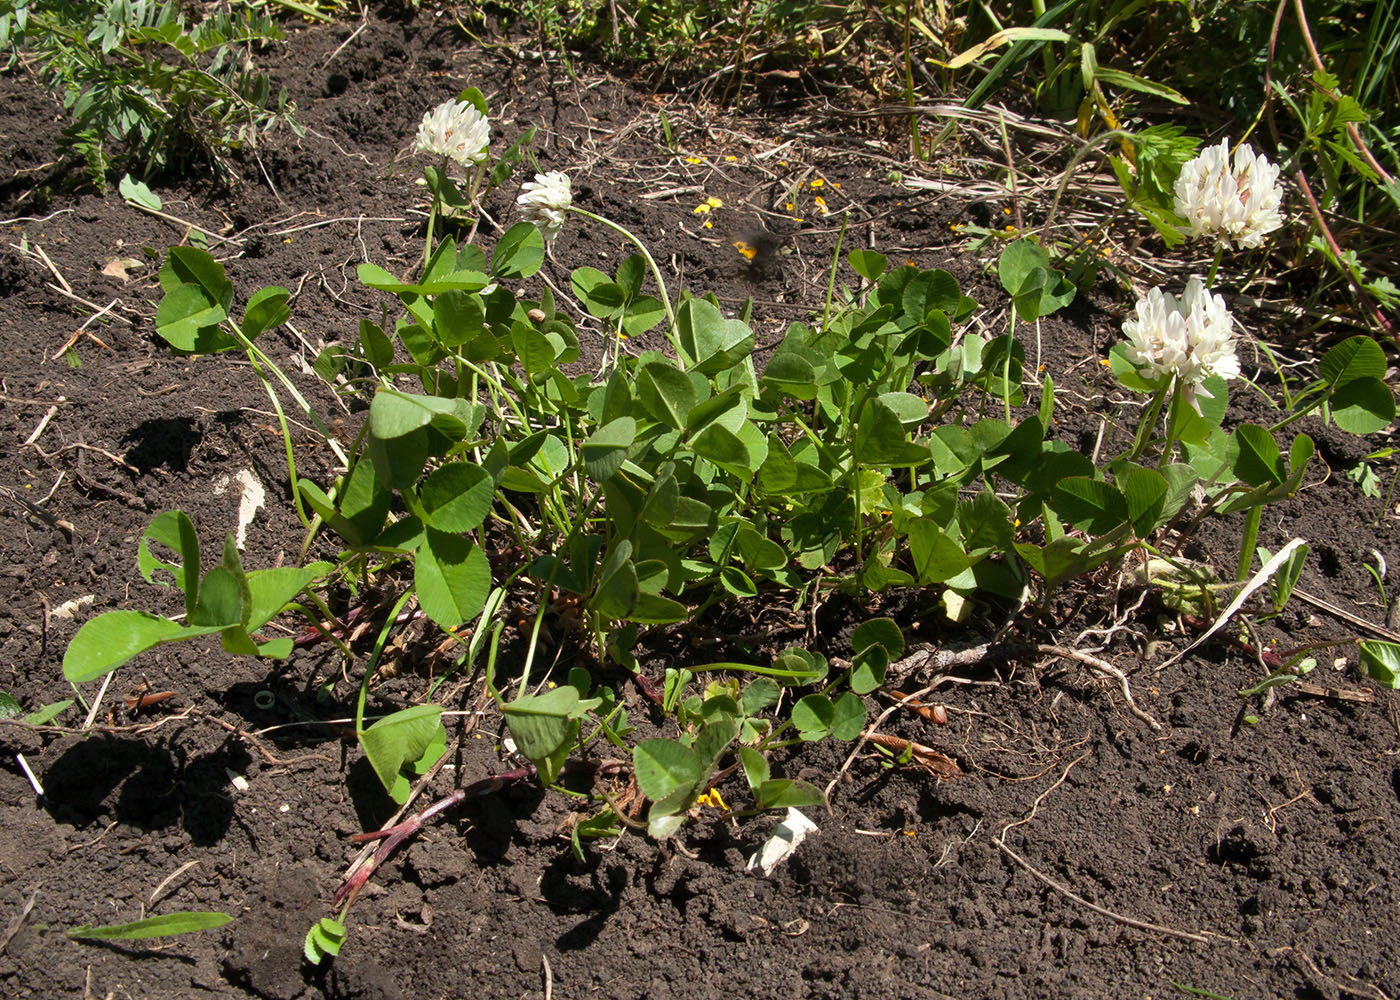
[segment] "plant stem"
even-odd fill
[[[1167,432],[1158,465],[1159,469],[1164,468],[1170,461],[1180,423],[1181,407],[1186,406],[1184,385],[1179,377],[1175,377],[1173,381],[1174,387],[1169,405],[1169,411]]]
[[[1250,509],[1247,515],[1241,542],[1241,547],[1237,567],[1236,581],[1243,581],[1248,575],[1252,564],[1263,512],[1263,504]]]
[[[1222,261],[1225,247],[1223,242],[1218,242],[1216,246],[1213,261],[1205,283],[1208,290],[1213,289],[1216,276],[1220,265]]]

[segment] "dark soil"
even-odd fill
[[[301,944],[358,849],[347,837],[385,821],[389,804],[355,748],[318,720],[349,715],[357,681],[323,645],[279,665],[227,656],[215,643],[165,646],[118,671],[88,732],[76,706],[50,727],[0,726],[0,994],[9,997],[710,997],[1172,997],[1187,987],[1227,997],[1400,997],[1395,941],[1400,933],[1400,724],[1395,695],[1358,676],[1354,646],[1319,651],[1322,697],[1286,691],[1249,726],[1238,690],[1262,675],[1255,658],[1224,641],[1155,671],[1184,638],[1176,616],[1107,576],[1075,591],[1026,633],[1032,641],[1095,649],[1130,677],[1136,702],[1161,730],[1130,713],[1119,686],[1050,653],[956,671],[938,690],[948,724],[897,713],[883,729],[936,747],[965,772],[949,780],[863,752],[838,781],[817,833],[768,879],[744,869],[777,818],[735,819],[709,808],[670,846],[630,834],[574,860],[565,832],[574,800],[521,783],[452,811],[384,867],[351,912],[349,943],[329,971],[304,964]],[[752,295],[761,346],[822,303],[838,226],[814,214],[810,185],[784,209],[797,183],[820,179],[833,215],[852,209],[844,247],[869,246],[952,272],[983,304],[981,330],[1001,330],[1003,301],[949,224],[1004,225],[1003,203],[894,187],[889,171],[918,175],[873,123],[773,93],[748,116],[707,109],[588,69],[484,52],[426,13],[415,20],[301,29],[269,64],[296,103],[305,138],[284,131],[234,160],[232,185],[194,176],[153,182],[173,223],[82,187],[77,163],[52,160],[61,111],[21,70],[0,77],[5,246],[0,254],[0,483],[60,521],[55,527],[0,495],[0,684],[28,710],[72,696],[59,664],[80,621],[115,607],[177,611],[172,595],[139,580],[135,543],[152,515],[173,507],[189,512],[207,543],[236,526],[239,472],[249,469],[269,493],[245,537],[249,568],[295,560],[301,543],[270,403],[243,360],[177,358],[153,333],[156,255],[206,228],[242,299],[267,283],[293,289],[293,327],[267,334],[263,345],[352,436],[358,420],[306,371],[321,344],[351,340],[382,303],[354,277],[362,259],[407,274],[421,254],[425,199],[409,149],[422,111],[471,84],[488,94],[499,149],[535,124],[540,169],[570,169],[582,206],[635,228],[673,276],[733,308]],[[1396,511],[1364,497],[1341,473],[1374,447],[1309,422],[1323,458],[1296,499],[1268,510],[1260,543],[1275,548],[1296,535],[1313,544],[1301,589],[1374,623],[1386,618],[1362,559],[1374,547],[1397,565]],[[1130,295],[1103,281],[1092,296],[1042,326],[1043,363],[1059,387],[1059,433],[1086,451],[1129,401],[1100,366]],[[237,918],[226,929],[150,942],[80,945],[62,931],[178,910],[225,910]],[[563,290],[574,265],[613,269],[628,248],[601,227],[570,223],[544,273]],[[891,604],[913,643],[985,641],[1002,613],[986,608],[962,631],[937,626],[937,594],[908,594]],[[1285,647],[1354,636],[1355,627],[1299,599],[1262,633]],[[456,750],[433,795],[505,769],[490,716]],[[820,745],[779,763],[822,785],[840,771],[848,746]],[[808,641],[839,657],[841,631],[871,611],[829,602]],[[786,645],[809,627],[783,605],[736,613]],[[430,680],[409,668],[374,691],[381,708],[421,699]],[[1227,520],[1197,535],[1200,553],[1229,568],[1241,525]],[[324,481],[334,459],[310,432],[296,442],[301,473]],[[752,265],[729,245],[757,223],[784,238]],[[492,222],[510,224],[514,181],[487,200]],[[681,636],[660,667],[711,657]],[[147,687],[175,697],[138,712],[125,699]],[[1250,331],[1275,344],[1290,332],[1263,319]],[[101,272],[117,258],[137,259],[125,280]],[[44,783],[38,800],[20,768],[20,753]],[[692,211],[708,195],[725,203],[707,218]],[[454,692],[459,707],[475,706],[480,686]],[[666,148],[660,109],[666,109],[678,152]],[[735,778],[720,792],[743,800]]]

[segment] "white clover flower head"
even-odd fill
[[[1210,147],[1184,165],[1174,185],[1175,212],[1188,220],[1192,236],[1212,235],[1222,242],[1233,242],[1236,248],[1256,248],[1262,245],[1264,236],[1284,225],[1280,210],[1283,191],[1278,181],[1280,169],[1246,143],[1235,147],[1232,164],[1227,137],[1219,145]]]
[[[490,134],[489,120],[471,102],[449,99],[425,114],[418,129],[415,151],[450,158],[464,167],[483,162],[489,154]]]
[[[1127,339],[1126,354],[1129,360],[1159,375],[1173,375],[1179,378],[1188,402],[1200,413],[1197,396],[1213,398],[1200,384],[1210,374],[1226,379],[1237,377],[1241,371],[1235,348],[1232,318],[1223,298],[1210,292],[1199,277],[1191,277],[1180,299],[1155,287],[1137,301],[1135,317],[1123,322],[1123,331]]]
[[[522,219],[536,225],[541,231],[546,241],[552,241],[562,228],[568,211],[572,203],[571,181],[567,175],[558,170],[535,175],[534,180],[525,182],[517,201]]]

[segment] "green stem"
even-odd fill
[[[1252,507],[1248,512],[1242,538],[1236,577],[1237,581],[1243,581],[1248,575],[1252,564],[1263,512],[1263,505]]]
[[[1178,376],[1173,380],[1174,388],[1169,406],[1168,427],[1159,462],[1159,469],[1164,468],[1170,461],[1180,424],[1181,407],[1188,405],[1184,397],[1184,385]]]
[[[1206,280],[1206,287],[1208,290],[1213,289],[1216,276],[1220,265],[1222,261],[1225,247],[1223,242],[1218,242],[1216,246],[1214,257],[1209,273]]]
[[[436,181],[432,187],[433,200],[428,219],[425,241],[425,247],[423,263],[423,270],[425,275],[433,250],[433,239],[435,223],[440,211],[441,201],[440,189],[446,178],[446,172],[448,159],[444,155],[436,175]]]
[[[1174,384],[1174,380],[1167,380],[1157,391],[1145,414],[1139,426],[1132,449],[1128,453],[1125,458],[1130,461],[1135,459],[1145,451],[1151,438],[1152,431],[1159,417],[1167,395]]]
[[[378,635],[362,680],[356,708],[355,725],[357,735],[364,733],[363,723],[369,685],[377,668],[379,660],[391,632],[403,607],[415,592],[413,588],[408,588],[396,601]]]

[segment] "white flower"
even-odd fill
[[[464,167],[484,161],[489,153],[490,127],[488,119],[471,102],[448,100],[424,115],[418,131],[414,150],[452,159]]]
[[[1199,277],[1191,277],[1181,298],[1154,288],[1136,302],[1136,318],[1123,322],[1123,331],[1127,339],[1126,355],[1134,364],[1146,366],[1159,375],[1176,375],[1180,380],[1189,403],[1199,411],[1196,396],[1213,397],[1199,385],[1207,376],[1214,375],[1230,380],[1240,374],[1231,317],[1223,298],[1210,292]]]
[[[566,215],[572,203],[571,181],[567,175],[558,170],[536,175],[535,180],[526,182],[522,186],[522,192],[517,200],[522,218],[538,227],[547,241],[553,240],[563,226]]]
[[[1231,166],[1228,137],[1217,146],[1210,147],[1184,165],[1174,185],[1175,212],[1189,221],[1192,237],[1213,233],[1221,242],[1234,242],[1236,248],[1256,248],[1262,245],[1264,236],[1284,225],[1280,210],[1283,190],[1278,182],[1279,168],[1246,144],[1236,147]]]

